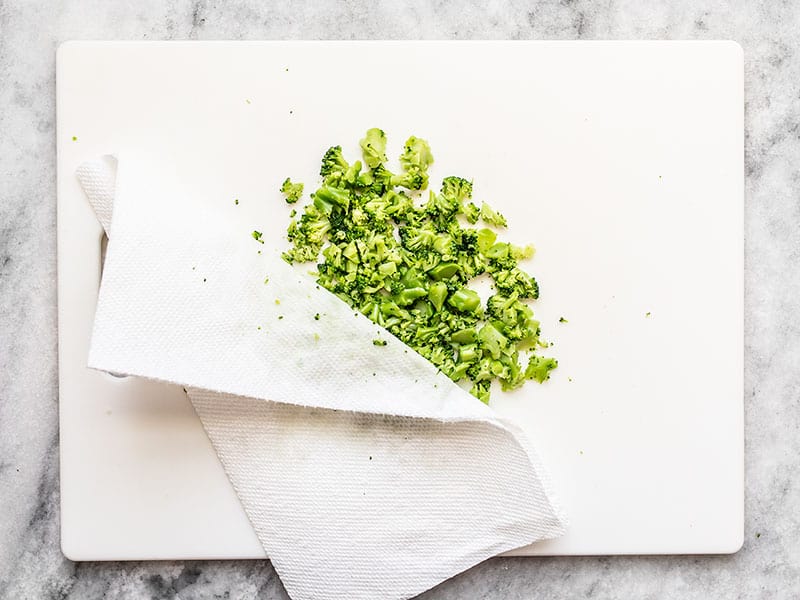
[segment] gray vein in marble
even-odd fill
[[[344,3],[278,0],[105,2],[101,0],[0,2],[0,374],[0,599],[157,598],[287,598],[271,566],[265,561],[114,563],[71,563],[60,554],[58,533],[57,363],[56,358],[54,64],[56,44],[72,39],[735,39],[744,47],[746,79],[746,441],[746,542],[738,555],[718,557],[649,557],[493,559],[423,594],[423,600],[459,598],[512,599],[545,598],[796,598],[800,589],[800,333],[800,194],[800,94],[800,4],[788,2],[722,2],[718,0],[640,2],[633,0],[538,2],[355,1]]]

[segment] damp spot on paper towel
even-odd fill
[[[245,102],[249,105],[251,104],[251,100],[249,99],[245,99]]]
[[[314,335],[314,339],[315,341],[319,341],[320,339],[320,337],[318,333],[315,333]]]
[[[584,451],[582,450],[580,450],[579,453],[579,455],[584,455]]]

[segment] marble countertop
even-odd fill
[[[800,591],[800,369],[800,326],[796,317],[800,304],[800,132],[800,35],[800,7],[767,1],[742,3],[735,10],[713,0],[597,3],[580,0],[554,2],[405,2],[357,0],[346,4],[243,0],[229,3],[181,0],[110,3],[88,0],[65,3],[33,0],[0,4],[0,324],[0,598],[287,598],[278,578],[267,561],[76,563],[64,559],[59,548],[58,448],[56,330],[55,149],[55,50],[59,42],[71,39],[415,39],[734,39],[744,47],[746,79],[746,317],[745,322],[746,508],[744,549],[733,556],[492,559],[422,595],[425,600],[460,598],[791,598]]]

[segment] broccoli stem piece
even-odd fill
[[[448,300],[448,303],[456,309],[462,312],[474,313],[480,308],[480,298],[476,292],[467,288],[462,288],[453,293]]]
[[[431,285],[428,291],[428,297],[431,302],[438,312],[441,310],[448,293],[447,285],[442,282],[438,282]]]

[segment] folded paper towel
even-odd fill
[[[107,157],[82,164],[77,175],[110,238],[97,308],[89,360],[92,368],[172,382],[184,386],[261,542],[291,596],[296,599],[407,599],[493,555],[562,534],[564,523],[537,457],[520,431],[438,372],[430,363],[285,262],[269,241],[256,252],[253,239],[230,223],[187,172],[182,173],[166,155],[133,151],[121,155],[119,164]],[[387,346],[374,346],[376,337],[387,340]]]

